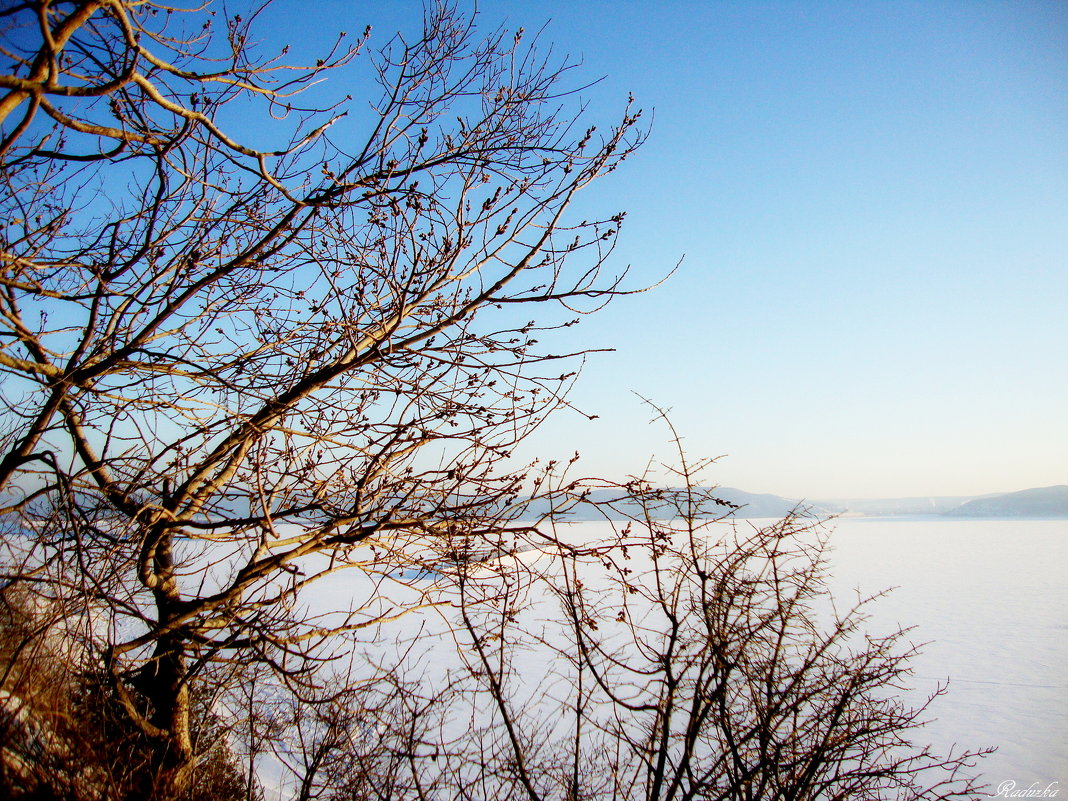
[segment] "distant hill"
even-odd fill
[[[711,490],[712,496],[730,504],[713,510],[713,515],[736,519],[781,518],[795,510],[805,515],[824,518],[839,514],[879,517],[910,516],[938,516],[972,518],[997,518],[1008,517],[1053,518],[1068,517],[1068,484],[1050,487],[1029,489],[1017,492],[976,496],[926,496],[898,498],[839,499],[804,502],[766,493],[753,493],[731,487],[719,487]],[[589,502],[572,507],[563,518],[568,521],[579,522],[642,516],[642,509],[637,503],[623,499],[624,493],[620,490],[605,489],[590,492]],[[552,507],[551,502],[543,498],[531,503],[524,519],[538,518],[548,513]],[[675,509],[665,501],[660,507],[651,509],[653,518],[664,519],[676,516]]]
[[[963,517],[1068,517],[1068,485],[1057,485],[1049,487],[1028,489],[1016,492],[978,498],[968,501],[953,509],[945,512],[946,516]]]
[[[731,515],[737,518],[780,518],[791,512],[800,508],[807,513],[822,516],[830,514],[833,510],[806,502],[784,498],[778,495],[751,493],[734,488],[720,487],[712,491],[717,498],[740,507]]]
[[[917,497],[889,498],[837,499],[816,501],[820,506],[836,511],[865,516],[894,516],[939,515],[956,508],[969,501],[974,500],[977,496],[915,496]]]
[[[729,504],[714,510],[716,516],[728,516],[735,519],[768,518],[780,518],[799,508],[805,514],[821,516],[829,515],[832,511],[770,494],[759,494],[728,487],[718,487],[710,491],[713,496]],[[622,492],[615,490],[598,490],[590,493],[588,503],[577,505],[568,511],[565,519],[576,522],[610,519],[625,519],[628,515],[641,516],[641,507],[636,502],[621,500]],[[524,517],[528,518],[541,516],[549,512],[551,505],[547,499],[540,499],[532,504]],[[675,517],[675,510],[665,503],[662,508],[653,510],[653,517],[666,518]],[[609,502],[615,509],[606,508]]]

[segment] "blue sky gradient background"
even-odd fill
[[[585,92],[593,119],[611,123],[631,93],[654,116],[651,140],[622,170],[590,189],[583,203],[603,213],[628,211],[615,264],[631,266],[634,286],[656,280],[684,256],[680,271],[654,291],[622,300],[568,333],[590,346],[617,349],[590,360],[573,400],[598,420],[561,412],[530,442],[529,455],[559,456],[580,450],[582,474],[640,474],[652,453],[670,457],[666,433],[633,393],[646,395],[668,410],[693,456],[725,455],[708,476],[717,483],[800,498],[975,494],[1068,482],[1068,4],[1061,2],[550,2],[483,2],[477,8],[487,31],[501,24],[537,31],[554,52],[583,60],[575,81],[605,78]],[[374,24],[374,45],[399,28],[416,30],[421,3],[282,2],[271,10],[260,30],[283,35],[309,53],[337,25],[353,32]]]

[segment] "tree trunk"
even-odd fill
[[[152,776],[148,777],[150,793],[141,796],[159,801],[171,801],[182,796],[192,764],[192,749],[190,729],[190,702],[183,643],[175,638],[174,642],[169,638],[160,643],[153,664],[155,668],[149,699],[152,705],[151,723],[168,733],[168,737],[155,742],[150,764]]]
[[[190,694],[185,635],[180,627],[161,635],[157,641],[152,660],[145,665],[141,674],[140,688],[150,705],[149,722],[166,735],[151,739],[151,757],[149,761],[149,774],[133,784],[137,797],[157,801],[172,801],[182,796],[188,780],[193,754],[190,725]],[[165,631],[178,613],[181,600],[180,592],[174,574],[171,547],[171,536],[168,532],[160,537],[154,556],[154,576],[157,582],[153,589],[158,613],[158,626]]]

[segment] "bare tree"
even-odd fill
[[[344,40],[311,68],[292,67],[283,53],[260,57],[248,38],[256,13],[224,19],[198,6],[185,13],[153,2],[40,0],[4,6],[0,109],[3,200],[0,367],[4,375],[4,425],[0,478],[6,517],[20,516],[36,554],[31,580],[39,592],[82,598],[106,646],[104,658],[116,701],[155,748],[138,794],[169,797],[180,791],[194,762],[191,686],[217,664],[259,663],[293,686],[335,651],[323,641],[424,602],[408,594],[399,606],[383,586],[394,569],[426,557],[456,529],[470,536],[507,524],[526,472],[504,466],[512,448],[561,402],[575,359],[538,350],[536,314],[520,308],[552,303],[547,326],[567,325],[621,291],[618,278],[601,276],[622,216],[568,224],[564,215],[578,191],[619,164],[644,138],[631,109],[603,133],[583,123],[566,65],[547,60],[518,33],[477,34],[472,20],[447,6],[430,7],[415,38],[396,38],[365,59],[364,40]],[[377,90],[350,120],[347,105],[302,106],[300,92],[328,73],[362,66],[373,75]],[[377,579],[346,609],[313,617],[297,600],[310,583],[350,565]],[[280,118],[288,130],[281,144],[244,144],[242,135],[266,140]],[[230,125],[233,104],[264,124]]]
[[[537,340],[623,292],[620,277],[602,274],[623,215],[576,222],[567,215],[576,193],[625,159],[645,137],[630,106],[603,132],[587,125],[567,64],[546,60],[520,33],[479,36],[471,19],[444,5],[427,9],[420,33],[365,53],[367,33],[304,69],[252,47],[248,18],[129,0],[33,0],[0,8],[0,165],[0,368],[3,384],[0,478],[4,619],[0,722],[15,747],[0,748],[5,789],[39,797],[258,798],[257,775],[276,768],[299,798],[873,798],[894,787],[919,798],[965,793],[966,782],[924,784],[927,767],[960,768],[967,756],[938,760],[923,750],[899,752],[923,712],[901,706],[892,695],[908,664],[894,637],[855,644],[857,615],[832,616],[821,628],[814,603],[824,597],[819,546],[794,547],[797,520],[719,545],[706,538],[702,493],[684,468],[681,494],[634,482],[617,488],[643,510],[612,542],[575,544],[553,520],[593,485],[513,466],[510,452],[564,399],[581,353],[554,353]],[[349,655],[360,640],[373,645],[394,618],[425,609],[424,628],[389,659],[380,650],[365,666]],[[313,101],[309,90],[324,76],[372,79],[367,105]],[[528,499],[543,492],[554,512],[530,521]],[[444,641],[454,663],[428,667],[428,648]],[[59,721],[45,732],[18,711],[41,717],[48,707]]]
[[[878,596],[864,597],[843,608],[827,589],[826,531],[820,521],[802,512],[767,526],[732,520],[713,490],[696,485],[703,464],[690,464],[679,447],[678,489],[666,490],[638,480],[617,489],[621,503],[601,507],[613,523],[611,536],[561,549],[536,590],[540,602],[519,603],[520,590],[504,591],[504,578],[488,582],[459,578],[456,629],[464,634],[469,705],[482,727],[466,743],[466,758],[452,761],[454,788],[481,787],[469,796],[505,799],[648,799],[941,799],[978,797],[980,788],[973,769],[990,748],[937,754],[923,739],[930,706],[947,688],[909,704],[911,661],[917,652],[905,629],[878,636],[868,630],[866,609]]]
[[[300,746],[287,755],[299,797],[333,799],[498,799],[524,801],[595,799],[945,799],[982,797],[974,769],[988,749],[937,752],[923,739],[931,705],[945,690],[918,697],[911,691],[911,662],[917,651],[904,629],[878,635],[869,630],[866,611],[877,595],[841,607],[826,587],[826,531],[814,517],[798,514],[766,526],[731,520],[713,491],[694,485],[692,468],[683,464],[681,489],[665,490],[637,481],[617,489],[621,502],[615,510],[602,506],[611,535],[591,541],[588,529],[559,522],[553,548],[483,560],[457,560],[434,577],[452,603],[438,608],[443,620],[439,631],[421,631],[403,660],[377,682],[355,687],[287,720]]]

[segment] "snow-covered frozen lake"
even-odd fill
[[[1033,785],[1062,792],[1068,783],[1068,520],[968,520],[931,517],[908,518],[842,518],[832,523],[829,586],[843,604],[894,586],[895,590],[867,606],[871,634],[886,634],[901,626],[912,626],[911,642],[926,644],[913,664],[916,704],[948,679],[949,691],[928,710],[935,719],[926,730],[926,739],[944,754],[954,742],[965,748],[997,746],[999,750],[985,759],[981,770],[993,793],[1010,781],[1018,794]],[[346,572],[329,578],[304,599],[316,610],[332,612],[375,597],[378,589]],[[405,618],[371,649],[411,637],[422,638],[445,626],[439,614]],[[572,541],[598,541],[609,533],[606,523],[573,523],[566,538]],[[452,647],[447,637],[426,639],[436,664],[445,666],[454,661],[446,652]],[[763,521],[740,521],[743,526]]]
[[[878,635],[912,625],[911,642],[926,645],[913,662],[916,705],[948,679],[949,692],[936,700],[928,712],[935,718],[925,731],[928,741],[944,754],[954,742],[965,749],[996,745],[999,750],[985,759],[981,770],[993,793],[1005,782],[1014,782],[1017,792],[1038,783],[1042,789],[1057,781],[1056,789],[1068,786],[1068,520],[966,520],[935,517],[908,518],[841,518],[831,525],[830,586],[841,605],[895,586],[894,591],[868,605],[868,632]],[[567,540],[591,542],[603,539],[610,529],[607,523],[579,523],[568,526]],[[435,659],[449,661],[437,646]],[[745,526],[769,521],[740,521]]]
[[[949,693],[936,701],[931,711],[938,718],[929,728],[930,742],[944,747],[954,742],[969,746],[997,745],[1000,749],[984,761],[984,774],[994,793],[1003,782],[1014,781],[1018,791],[1038,782],[1041,789],[1055,781],[1062,792],[1068,783],[1068,520],[961,520],[936,518],[847,518],[834,522],[831,587],[843,599],[857,586],[866,594],[893,585],[899,589],[871,605],[871,629],[882,632],[898,624],[915,626],[912,642],[930,642],[914,663],[916,688],[921,692],[932,691],[938,682],[950,679]]]

